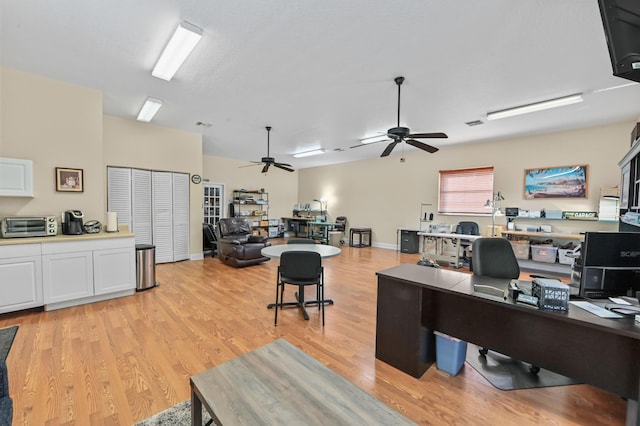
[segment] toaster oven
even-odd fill
[[[0,227],[0,232],[3,238],[32,237],[53,236],[57,235],[57,231],[58,227],[56,217],[54,216],[34,216],[32,217],[5,217],[2,221]]]

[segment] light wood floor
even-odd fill
[[[468,365],[454,378],[432,366],[419,381],[375,359],[376,271],[401,263],[415,263],[419,257],[379,248],[352,248],[343,246],[342,255],[324,260],[326,275],[326,296],[335,299],[335,305],[326,307],[326,326],[322,328],[318,309],[310,308],[310,321],[304,321],[297,310],[283,310],[277,327],[273,325],[273,312],[265,306],[275,300],[275,279],[277,260],[242,269],[229,267],[212,258],[156,266],[159,287],[126,298],[48,312],[25,312],[0,315],[0,327],[19,325],[19,330],[8,358],[10,393],[14,403],[14,425],[129,425],[189,398],[189,377],[279,338],[284,338],[361,388],[420,424],[525,425],[624,425],[625,403],[619,397],[586,385],[511,391],[496,390]]]

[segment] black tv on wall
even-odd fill
[[[598,0],[613,71],[613,75],[640,83],[640,0]]]

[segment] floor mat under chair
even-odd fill
[[[467,347],[466,362],[495,387],[502,390],[508,390],[523,389],[580,384],[581,382],[545,369],[541,369],[537,375],[531,374],[529,370],[529,364],[495,352],[490,350],[486,356],[481,356],[479,352],[479,347],[470,343]]]

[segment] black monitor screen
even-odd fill
[[[582,262],[584,266],[609,267],[636,268],[640,268],[640,233],[624,232],[586,232],[582,251],[583,258]]]
[[[582,265],[580,289],[580,295],[591,298],[602,298],[627,295],[636,296],[636,292],[640,291],[640,233],[624,232],[587,232],[585,238],[582,249]]]

